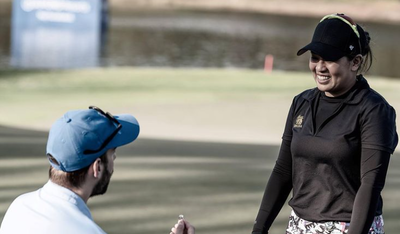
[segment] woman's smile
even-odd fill
[[[317,75],[317,79],[318,83],[323,84],[325,84],[329,82],[330,77],[328,76],[321,75]]]
[[[356,81],[356,71],[353,71],[352,67],[352,63],[347,57],[343,57],[335,61],[326,61],[320,56],[316,54],[312,53],[309,63],[309,67],[312,72],[318,88],[321,91],[325,92],[326,95],[332,97],[339,96],[350,90]]]

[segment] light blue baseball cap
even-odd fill
[[[50,130],[46,149],[47,155],[51,155],[57,162],[49,159],[50,163],[55,169],[70,172],[78,170],[88,166],[110,149],[122,146],[132,142],[138,137],[140,129],[138,122],[135,117],[129,114],[112,115],[96,107],[92,106],[85,110],[73,110],[66,113],[52,125]]]

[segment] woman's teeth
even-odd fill
[[[323,76],[317,75],[317,78],[320,80],[327,80],[331,77],[325,76]]]

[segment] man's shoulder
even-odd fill
[[[11,204],[10,207],[11,208],[15,206],[22,206],[28,204],[32,204],[37,196],[38,192],[38,190],[34,191],[22,194],[16,197]]]
[[[12,203],[7,211],[2,223],[0,231],[0,234],[23,233],[36,233],[45,234],[49,233],[68,234],[72,233],[81,234],[91,233],[96,234],[105,234],[105,232],[89,217],[80,211],[67,203],[65,205],[44,200],[40,198],[40,191],[41,190],[19,195]],[[24,220],[24,225],[20,225],[22,220]]]

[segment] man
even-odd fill
[[[139,136],[139,123],[132,115],[126,114],[115,116],[96,107],[92,106],[87,110],[76,110],[68,112],[54,123],[50,130],[47,145],[47,156],[50,164],[49,175],[49,181],[39,190],[19,196],[10,206],[3,220],[0,230],[0,234],[34,233],[41,234],[101,234],[105,233],[93,220],[89,209],[86,204],[90,197],[106,193],[114,168],[114,161],[116,157],[116,149],[133,141]],[[189,224],[181,226],[177,233],[182,234],[189,229],[194,230]]]

